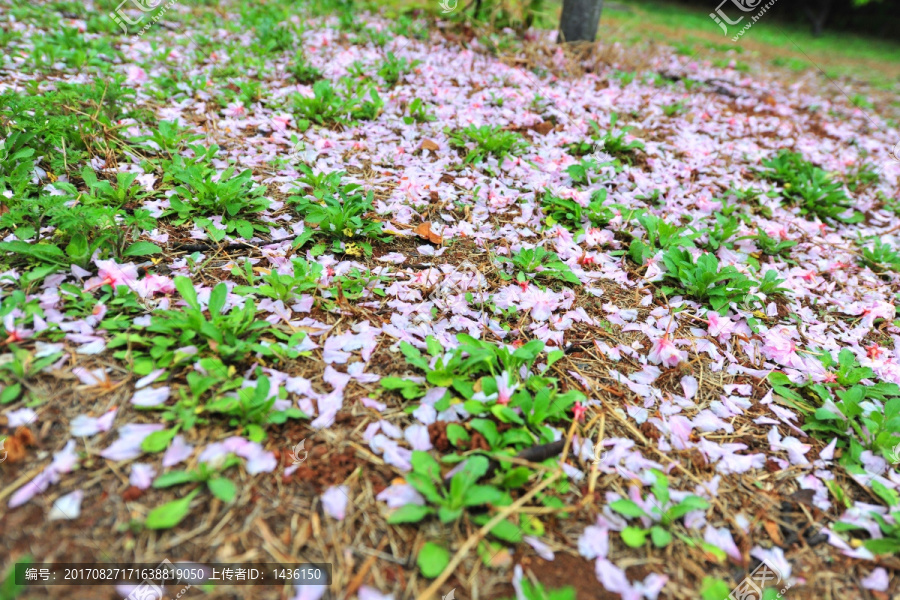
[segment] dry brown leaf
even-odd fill
[[[493,555],[490,560],[490,568],[507,568],[511,566],[513,562],[511,553],[505,548],[503,549]]]
[[[531,127],[533,130],[541,135],[546,135],[555,128],[552,122],[546,121],[541,122]]]
[[[428,139],[424,139],[420,145],[418,149],[433,151],[431,152],[436,152],[440,149],[439,145],[432,141]]]
[[[431,230],[431,222],[423,222],[414,229],[414,231],[418,236],[428,240],[429,241],[434,244],[440,245],[443,241],[442,237]]]
[[[769,535],[770,539],[778,546],[782,546],[784,542],[780,532],[779,526],[774,522],[766,519],[763,523],[764,528]]]

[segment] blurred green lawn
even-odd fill
[[[830,79],[849,78],[860,84],[870,84],[882,90],[895,92],[900,90],[900,43],[849,33],[826,30],[821,37],[814,38],[805,24],[780,22],[773,13],[765,15],[736,42],[732,42],[709,16],[718,0],[710,0],[709,10],[656,0],[616,0],[604,3],[599,35],[602,42],[616,41],[629,45],[639,45],[654,41],[673,45],[679,53],[712,61],[723,66],[733,59],[737,62],[736,68],[747,68],[751,62],[784,69],[789,76],[808,70],[824,72]],[[400,8],[418,7],[440,14],[439,0],[370,0],[379,5]],[[555,28],[563,0],[543,0],[538,22],[541,27]],[[482,0],[485,9],[499,4],[519,8],[524,4],[536,5],[535,0]],[[457,7],[468,6],[470,0],[458,0]],[[732,36],[740,29],[736,26],[729,29]]]
[[[733,48],[740,63],[740,55],[757,56],[772,65],[798,71],[821,68],[831,78],[849,76],[863,80],[888,89],[900,83],[900,44],[877,38],[870,38],[856,34],[826,30],[821,37],[814,38],[806,26],[780,22],[771,15],[765,15],[736,42],[732,41],[708,15],[714,7],[712,1],[710,11],[650,0],[621,0],[606,5],[601,25],[604,33],[617,31],[616,35],[632,43],[649,37],[674,43],[680,52],[692,54],[705,47],[715,51],[704,56]]]

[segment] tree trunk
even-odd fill
[[[832,0],[820,0],[811,2],[816,6],[817,11],[811,7],[809,3],[804,6],[805,12],[811,23],[813,36],[817,37],[821,36],[826,22],[830,13]]]
[[[560,42],[595,41],[602,9],[603,0],[564,0],[560,23]]]

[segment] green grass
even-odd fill
[[[796,71],[807,69],[818,70],[817,65],[830,77],[853,76],[885,88],[897,84],[900,73],[900,45],[889,41],[851,33],[826,30],[821,37],[814,38],[805,24],[782,22],[773,14],[767,13],[735,43],[730,40],[744,23],[729,27],[729,36],[725,35],[711,18],[707,10],[651,0],[622,0],[605,8],[601,22],[600,39],[604,39],[603,34],[636,40],[645,40],[650,37],[678,44],[683,51],[689,48],[701,58],[712,59],[720,56],[720,52],[733,49],[738,62],[750,55],[757,55],[771,65]]]
[[[748,63],[761,63],[770,68],[781,69],[789,76],[809,69],[818,72],[820,68],[829,78],[853,77],[886,90],[900,89],[900,44],[883,39],[826,29],[820,37],[814,38],[807,23],[781,21],[771,11],[766,14],[735,43],[730,40],[746,22],[730,27],[727,37],[709,16],[714,7],[687,6],[658,0],[615,0],[604,5],[598,36],[599,41],[609,44],[615,41],[627,45],[641,45],[653,40],[674,46],[680,55],[711,61],[719,67],[733,59],[737,70],[747,70]],[[425,0],[369,0],[369,4],[393,11],[421,8],[434,13],[436,3]],[[555,28],[563,0],[544,0],[534,25],[543,28]],[[518,12],[526,0],[502,0],[497,3]]]

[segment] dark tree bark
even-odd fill
[[[564,0],[560,23],[560,42],[595,41],[602,9],[603,0]]]
[[[831,11],[832,0],[813,0],[812,2],[808,2],[804,7],[805,12],[811,23],[813,36],[818,37],[821,35],[826,21]]]

